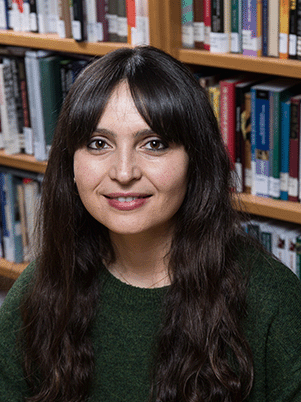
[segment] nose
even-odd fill
[[[124,185],[129,183],[134,180],[139,180],[142,174],[141,169],[139,166],[133,153],[127,151],[125,152],[120,152],[116,154],[112,164],[109,170],[109,175],[111,180],[115,180],[119,182]]]

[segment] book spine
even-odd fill
[[[39,57],[45,57],[45,53],[43,53],[39,56],[38,51],[27,51],[25,57],[27,80],[28,78],[27,87],[31,88],[29,92],[29,102],[31,115],[32,119],[32,123],[34,142],[34,154],[37,160],[41,160],[43,161],[47,159],[45,139],[45,129],[42,105],[41,82],[39,63]]]
[[[289,15],[290,5],[289,0],[280,0],[280,9],[279,38],[279,57],[282,59],[286,59],[288,58],[288,54],[289,48],[288,50],[289,38]]]
[[[242,0],[232,0],[231,5],[231,52],[234,53],[242,53]]]
[[[29,15],[30,20],[29,25],[30,23],[30,31],[33,32],[38,32],[38,20],[37,11],[36,0],[29,0],[30,12],[30,17]]]
[[[269,24],[268,25],[268,56],[273,57],[279,57],[279,17],[280,19],[279,12],[279,1],[271,0],[269,0],[268,7]]]
[[[97,20],[96,1],[94,0],[86,0],[87,18],[87,41],[90,42],[97,42],[98,40],[97,27]]]
[[[45,18],[44,7],[45,5],[44,0],[36,0],[36,6],[38,23],[38,27],[39,33],[47,33],[46,30]]]
[[[6,3],[5,5],[5,0],[1,0],[0,3],[0,29],[8,29],[7,12]]]
[[[243,37],[243,44],[242,46],[244,55],[255,56],[261,56],[262,52],[261,34],[262,14],[262,4],[261,0],[243,0],[243,31],[242,29]]]
[[[235,84],[222,80],[220,83],[220,114],[221,118],[220,121],[221,131],[224,142],[228,149],[229,154],[233,167],[235,163]]]
[[[46,153],[48,158],[52,141],[53,135],[62,103],[62,92],[60,68],[60,57],[56,56],[41,58],[39,61],[40,74],[41,80],[41,91],[43,115],[45,137]]]
[[[230,32],[228,31],[229,27],[227,23],[224,23],[228,21],[229,13],[225,16],[224,0],[212,0],[211,5],[211,25],[210,44],[210,48],[211,52],[220,53],[226,53],[230,51],[229,42],[229,38]]]
[[[297,0],[297,6],[296,4],[297,10],[297,59],[300,60],[301,60],[301,0]]]
[[[58,0],[58,14],[57,29],[58,35],[62,38],[71,38],[72,36],[71,19],[69,3],[69,0]]]
[[[97,12],[97,33],[98,41],[102,42],[103,41],[108,41],[109,39],[108,26],[108,21],[106,17],[106,15],[108,11],[108,0],[104,0],[102,1],[98,1],[96,2]]]
[[[268,54],[268,25],[269,21],[268,16],[268,0],[262,0],[262,56],[267,56]]]
[[[281,106],[280,93],[276,91],[271,94],[272,100],[270,103],[273,105],[270,116],[270,166],[269,189],[269,196],[275,199],[280,199],[280,173],[281,143]]]
[[[255,177],[256,195],[265,197],[269,196],[269,164],[270,136],[269,132],[270,124],[270,96],[269,91],[257,89],[256,92],[256,121],[260,122],[256,131],[256,172]]]
[[[118,16],[117,11],[117,0],[108,0],[108,10],[107,17],[108,21],[109,41],[112,42],[117,42],[118,38],[117,20]]]
[[[205,28],[204,35],[204,49],[210,51],[210,46],[211,26],[211,0],[204,0],[204,30]]]
[[[243,150],[244,150],[243,156],[244,178],[244,192],[251,195],[252,183],[252,171],[251,158],[252,160],[251,151],[251,110],[252,106],[251,97],[251,92],[247,92],[245,95],[245,110],[242,114],[241,119],[242,117],[242,129],[244,144]]]
[[[286,102],[281,102],[281,161],[280,184],[280,199],[284,200],[288,200],[288,193],[289,171],[289,148],[290,126],[290,108],[291,104],[289,100]]]
[[[289,21],[289,58],[294,59],[298,58],[297,57],[297,17],[298,19],[297,10],[297,0],[290,0]]]
[[[258,121],[256,111],[256,88],[251,88],[251,170],[250,174],[251,186],[251,193],[252,195],[256,195],[256,182],[255,178],[256,174],[256,142],[257,134],[256,134],[258,127],[257,129]]]
[[[237,177],[236,192],[243,192],[244,175],[243,170],[243,156],[244,152],[243,147],[242,121],[242,114],[245,109],[245,101],[244,92],[243,88],[235,87],[235,112],[236,113],[235,120],[235,167]]]
[[[193,1],[193,12],[194,20],[193,24],[194,34],[194,47],[198,49],[204,49],[205,32],[204,19],[204,2],[203,0]]]
[[[72,0],[73,2],[73,11],[71,24],[72,26],[72,34],[73,38],[77,41],[85,41],[87,38],[86,26],[86,22],[84,13],[85,13],[83,0]]]
[[[118,38],[118,42],[126,43],[128,39],[127,37],[128,35],[128,26],[127,22],[126,5],[126,1],[124,0],[120,0],[118,1],[117,10],[117,26]]]
[[[194,19],[193,14],[193,0],[181,0],[181,18],[182,40],[182,46],[185,48],[193,48],[194,46],[194,38],[193,23]]]
[[[291,97],[291,119],[290,132],[289,155],[289,184],[288,197],[289,201],[298,202],[299,185],[298,181],[299,173],[299,149],[300,127],[300,97]]]
[[[1,122],[3,137],[3,142],[5,150],[8,154],[20,153],[20,148],[18,130],[17,114],[17,110],[13,90],[13,78],[10,64],[0,64],[0,87],[1,95],[0,99],[1,109]]]

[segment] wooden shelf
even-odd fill
[[[24,154],[17,154],[9,155],[2,150],[0,150],[0,165],[4,165],[5,166],[19,169],[26,170],[33,172],[41,173],[45,173],[47,162],[40,162],[38,161],[32,156]]]
[[[56,34],[41,34],[37,33],[9,31],[4,30],[0,32],[0,44],[4,45],[15,46],[56,51],[61,52],[99,56],[104,55],[109,52],[121,47],[129,47],[128,43],[99,42],[94,43],[88,42],[78,42],[73,39],[62,39]]]
[[[301,204],[297,202],[283,201],[271,199],[269,198],[259,197],[247,194],[235,194],[234,202],[236,208],[243,211],[248,213],[265,217],[275,219],[301,224]]]
[[[0,259],[0,275],[9,278],[14,279],[14,280],[18,278],[20,274],[21,274],[28,264],[29,263],[24,263],[18,264],[6,261],[5,259]]]
[[[191,49],[178,49],[178,57],[182,62],[204,66],[209,66],[257,73],[277,75],[286,77],[301,78],[301,61],[297,60],[286,60],[268,57],[260,57],[244,56],[240,54],[222,53],[211,53],[210,51]]]

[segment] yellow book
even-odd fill
[[[220,88],[219,84],[211,86],[208,89],[209,99],[214,112],[218,122],[220,125]]]
[[[288,57],[289,34],[289,19],[290,1],[288,0],[280,0],[279,24],[279,57],[282,59],[287,59]]]

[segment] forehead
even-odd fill
[[[97,127],[107,126],[128,125],[134,125],[138,124],[147,126],[147,124],[142,117],[138,111],[136,107],[133,99],[128,85],[126,82],[122,82],[115,88],[110,96],[98,123]]]

